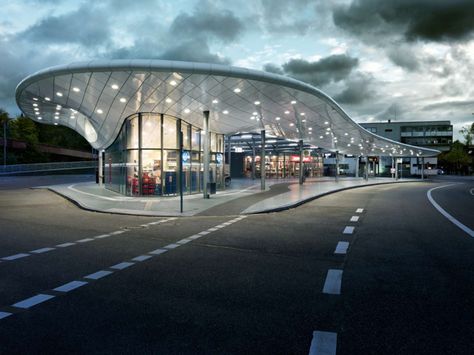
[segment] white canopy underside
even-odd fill
[[[353,121],[335,101],[319,90],[307,84],[284,76],[253,70],[221,65],[187,62],[152,60],[111,60],[85,62],[49,68],[36,73],[23,80],[16,89],[16,99],[20,109],[29,117],[41,123],[64,125],[71,128],[83,135],[95,149],[104,149],[114,141],[125,119],[136,112],[150,112],[166,114],[180,118],[198,127],[202,127],[203,111],[210,110],[210,130],[218,133],[229,134],[266,130],[266,134],[293,140],[302,139],[305,143],[346,154],[409,156],[436,156],[440,151],[399,143],[370,133]]]

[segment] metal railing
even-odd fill
[[[86,169],[95,168],[98,162],[94,161],[75,161],[73,162],[65,162],[43,163],[26,164],[4,165],[0,165],[0,175],[19,173],[39,172],[56,171],[67,170]]]

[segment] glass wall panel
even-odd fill
[[[181,131],[183,135],[183,149],[186,150],[190,150],[191,148],[191,133],[190,128],[191,126],[183,121],[181,121]]]
[[[135,115],[126,121],[126,133],[127,141],[126,148],[131,149],[137,149],[139,148],[138,135],[139,131],[138,120],[138,115]]]
[[[142,195],[162,195],[161,182],[161,170],[162,166],[161,161],[161,149],[159,150],[142,150]]]
[[[163,195],[174,195],[178,193],[177,186],[177,159],[179,151],[175,150],[163,150]]]
[[[152,114],[142,114],[142,148],[153,148],[157,149],[161,148],[161,119],[160,115]]]
[[[200,151],[200,148],[201,134],[199,129],[193,126],[192,129],[192,150],[195,151]]]
[[[176,149],[178,148],[177,143],[177,119],[174,118],[169,116],[164,116],[163,127],[163,148],[168,149]]]
[[[201,191],[200,176],[201,167],[200,156],[200,152],[196,151],[192,151],[191,154],[191,178],[190,176],[191,184],[191,192],[197,192]]]
[[[216,134],[211,132],[210,135],[211,139],[210,144],[210,151],[213,152],[217,152],[217,136]]]
[[[127,183],[127,195],[132,196],[139,196],[139,181],[138,177],[139,175],[138,154],[138,150],[128,150],[127,155],[126,169]]]

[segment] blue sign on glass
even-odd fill
[[[221,164],[223,159],[223,158],[222,154],[218,153],[216,155],[216,160],[218,164]]]
[[[182,161],[185,163],[189,161],[190,157],[190,153],[187,151],[183,151],[182,154]]]

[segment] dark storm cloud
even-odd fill
[[[276,65],[272,63],[268,63],[263,66],[263,70],[270,73],[279,74],[284,74],[283,69],[279,66]]]
[[[359,60],[344,54],[332,55],[313,62],[307,61],[303,59],[292,59],[282,66],[284,73],[295,78],[312,84],[317,86],[321,86],[333,82],[337,82],[342,80],[349,76],[353,69],[358,66]]]
[[[83,6],[77,10],[62,15],[46,17],[28,28],[17,36],[18,39],[25,40],[35,43],[48,44],[60,44],[67,43],[80,44],[86,46],[106,45],[110,40],[111,34],[108,21],[109,17],[107,13],[102,9],[90,5],[88,6]]]
[[[235,16],[232,12],[226,10],[204,9],[205,11],[198,9],[193,13],[191,14],[183,13],[179,14],[174,20],[170,27],[170,33],[181,38],[189,39],[195,37],[211,39],[216,39],[222,41],[235,41],[244,30],[244,26],[240,19]]]
[[[186,42],[181,43],[174,47],[169,48],[164,52],[159,55],[160,59],[174,60],[191,61],[212,63],[223,64],[230,64],[230,59],[222,57],[212,53],[211,52],[205,40],[198,40],[194,39]]]
[[[404,47],[397,46],[391,48],[386,51],[388,58],[396,65],[405,69],[409,71],[415,71],[420,68],[420,64],[416,56],[416,52]]]
[[[387,119],[393,120],[404,119],[406,118],[403,118],[406,112],[409,111],[408,108],[404,107],[402,104],[398,103],[392,103],[389,107],[382,111],[376,114],[375,117],[376,120],[389,120]]]
[[[315,2],[310,0],[295,0],[291,1],[283,0],[261,0],[261,18],[263,26],[267,31],[277,33],[289,33],[306,34],[309,28],[314,22],[313,16],[305,17],[308,12],[312,15],[316,15]]]
[[[362,37],[373,35],[379,35],[382,40],[387,33],[398,33],[403,35],[406,40],[411,41],[419,40],[430,41],[460,41],[470,38],[474,30],[474,1],[470,0],[408,0],[390,1],[368,0],[355,0],[348,6],[335,6],[333,13],[333,21],[337,26]]]
[[[346,86],[343,91],[338,94],[334,96],[335,101],[342,104],[359,104],[370,99],[374,96],[374,92],[371,87],[372,81],[371,77],[359,74],[354,77],[355,78],[348,79],[345,83]]]

